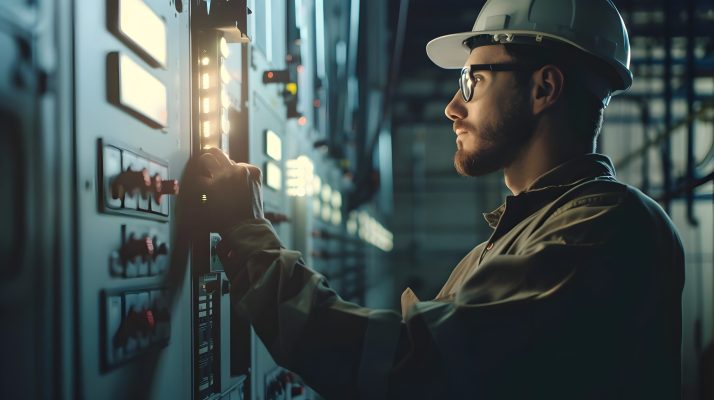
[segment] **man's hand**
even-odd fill
[[[201,155],[190,160],[187,165],[182,184],[181,200],[183,211],[191,226],[214,232],[223,233],[243,221],[253,219],[264,219],[261,182],[263,177],[260,169],[250,164],[236,163],[229,159],[220,149],[211,148],[204,151]]]

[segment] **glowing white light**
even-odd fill
[[[271,188],[276,190],[280,190],[282,186],[282,172],[279,166],[269,161],[266,165],[266,185]]]
[[[305,156],[299,156],[298,158],[286,161],[287,173],[286,181],[287,193],[290,196],[301,197],[312,194],[312,183],[314,170],[314,166],[311,160]]]
[[[350,218],[347,223],[347,232],[351,235],[355,235],[357,232],[357,221],[354,219]]]
[[[220,46],[219,44],[221,54],[224,58],[228,58],[230,54],[230,49],[226,40],[225,37],[221,37],[220,42]]]
[[[201,87],[202,89],[206,89],[210,88],[210,77],[208,73],[203,73],[201,77]]]
[[[231,76],[228,70],[224,64],[220,68],[220,74],[221,80],[225,85],[229,84],[231,80]]]
[[[333,208],[340,209],[342,205],[342,196],[340,192],[336,190],[332,192],[331,200],[331,204]]]
[[[332,210],[329,204],[323,204],[321,212],[321,218],[326,222],[330,222],[332,215]]]
[[[318,195],[321,193],[321,189],[322,185],[321,178],[318,176],[314,176],[312,182],[312,193],[316,195]]]
[[[201,61],[201,65],[206,66],[208,66],[210,63],[210,58],[208,57],[202,57]]]
[[[321,198],[324,203],[329,204],[331,200],[332,193],[332,189],[328,184],[324,184],[322,187],[321,194]]]
[[[210,99],[208,98],[203,98],[202,101],[202,112],[205,113],[209,113],[210,111]]]
[[[331,221],[333,225],[340,225],[342,221],[342,215],[340,210],[338,209],[333,209]]]
[[[210,137],[212,132],[211,131],[211,121],[203,121],[202,126],[202,132],[204,137]]]
[[[312,205],[313,209],[313,213],[316,217],[317,216],[321,214],[321,200],[320,202],[319,198],[313,198]]]
[[[282,158],[282,140],[278,134],[271,130],[266,130],[266,154],[270,157],[279,162]]]
[[[119,7],[119,30],[133,42],[145,51],[161,65],[166,65],[167,53],[167,36],[165,23],[152,9],[141,0],[121,0]]]
[[[231,105],[231,99],[226,89],[224,88],[221,92],[221,103],[222,107],[228,109]]]
[[[229,121],[228,116],[226,112],[223,112],[221,118],[221,129],[223,133],[227,134],[230,132],[231,126],[230,119]]]
[[[393,249],[393,234],[385,228],[375,219],[363,211],[356,214],[354,212],[350,214],[350,218],[347,223],[347,230],[350,234],[354,234],[358,230],[358,235],[361,239],[387,253]],[[356,224],[358,220],[360,224]]]
[[[162,82],[144,69],[129,57],[125,55],[119,55],[119,81],[120,85],[119,102],[123,105],[136,111],[154,121],[162,126],[166,126],[167,122],[167,93],[166,88]]]

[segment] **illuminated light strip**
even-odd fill
[[[221,103],[222,107],[227,109],[231,106],[232,102],[230,96],[227,91],[224,87],[221,92]]]
[[[333,208],[340,209],[342,205],[342,196],[340,192],[335,190],[332,194],[331,199],[331,204]]]
[[[208,89],[211,87],[210,78],[209,74],[207,73],[203,73],[201,77],[201,88],[204,89]]]
[[[227,134],[229,133],[231,128],[231,124],[227,114],[224,109],[221,118],[221,129],[223,133]]]
[[[353,214],[349,217],[353,221],[359,221],[359,237],[374,246],[386,252],[393,250],[393,234],[385,228],[376,220],[365,212],[360,212],[355,219]],[[348,222],[348,231],[350,228],[350,222]]]
[[[313,209],[313,213],[316,217],[317,216],[321,214],[321,202],[319,198],[313,198],[312,205]]]
[[[333,225],[337,226],[341,224],[342,220],[342,214],[340,210],[338,209],[333,209],[332,214],[331,221]]]
[[[349,219],[347,222],[347,232],[351,235],[355,235],[357,232],[358,227],[357,222],[355,219]]]
[[[221,54],[224,58],[228,58],[230,55],[230,49],[226,40],[225,37],[221,37],[219,45],[219,47]]]
[[[222,83],[226,85],[230,83],[232,78],[230,74],[230,73],[225,65],[221,65],[220,70],[220,75]]]
[[[212,127],[211,121],[203,121],[202,126],[202,133],[205,138],[211,137],[212,133],[211,129]]]
[[[329,204],[330,204],[331,199],[332,195],[332,189],[329,185],[325,183],[322,187],[321,194],[321,198],[324,203]]]
[[[328,204],[323,204],[322,207],[321,214],[321,218],[326,222],[330,222],[332,217],[332,209],[330,205]]]
[[[287,195],[295,197],[303,197],[307,195],[311,195],[313,187],[314,166],[311,160],[305,156],[300,156],[296,159],[289,160],[286,162],[287,172],[286,182],[287,190]]]
[[[322,184],[321,178],[318,176],[314,176],[312,182],[312,193],[318,196],[321,192]]]

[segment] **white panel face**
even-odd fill
[[[145,4],[143,0],[121,0],[119,7],[119,31],[136,45],[142,49],[162,66],[166,66],[167,52],[167,41],[166,26],[162,18],[156,15],[150,7]]]
[[[282,187],[282,170],[275,164],[271,162],[266,164],[266,185],[271,188],[279,191]]]
[[[271,130],[266,130],[266,152],[268,156],[277,161],[280,161],[282,158],[282,140],[278,134]]]
[[[131,109],[150,119],[163,127],[167,126],[167,95],[166,88],[162,82],[126,55],[119,55],[119,78],[120,88],[119,101],[122,105]]]

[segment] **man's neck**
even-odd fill
[[[548,124],[541,124],[533,135],[532,139],[517,158],[509,165],[504,168],[505,184],[514,195],[521,193],[531,186],[534,181],[547,172],[561,164],[580,155],[594,152],[594,146],[575,147],[572,143],[564,144],[554,132]]]

